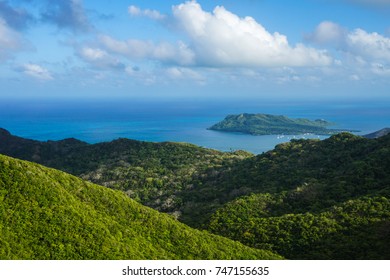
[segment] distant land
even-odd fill
[[[384,128],[380,130],[369,134],[364,135],[365,138],[373,139],[388,135],[390,132],[390,128]]]
[[[259,114],[250,114],[244,113],[242,114],[226,116],[224,120],[207,129],[228,132],[236,132],[255,135],[275,135],[280,134],[287,135],[306,134],[304,133],[323,135],[331,135],[342,132],[355,132],[357,131],[346,129],[330,129],[326,128],[335,124],[322,119],[311,120],[302,118],[294,119],[281,115]]]

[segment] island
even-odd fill
[[[208,128],[210,130],[229,132],[235,132],[256,135],[293,135],[308,134],[327,135],[331,135],[342,132],[356,132],[356,131],[345,129],[332,129],[326,128],[335,124],[322,119],[311,120],[302,118],[293,119],[282,115],[260,114],[252,114],[244,113],[242,114],[226,116],[224,120]]]

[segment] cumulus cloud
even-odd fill
[[[356,29],[348,34],[346,39],[348,48],[348,51],[361,56],[370,60],[379,61],[385,61],[390,63],[390,38],[386,37],[375,32],[373,33],[369,33],[364,30],[360,29]]]
[[[34,17],[28,12],[25,9],[21,8],[15,8],[11,6],[8,2],[9,1],[0,1],[0,17],[3,18],[8,25],[14,29],[18,30],[27,28],[30,23],[34,22]]]
[[[288,42],[287,37],[277,32],[271,34],[259,23],[251,17],[241,18],[227,10],[221,6],[217,6],[212,13],[204,11],[200,5],[195,1],[190,1],[173,7],[173,15],[175,20],[189,38],[196,57],[197,64],[207,66],[293,66],[311,66],[328,65],[332,63],[332,58],[324,51],[307,47],[302,44],[298,44],[295,46],[290,46]]]
[[[66,0],[62,1],[48,1],[46,9],[41,15],[43,20],[51,23],[57,25],[58,28],[66,28],[76,32],[85,32],[93,29],[92,25],[89,20],[87,16],[86,12],[82,4],[82,0]]]
[[[319,66],[330,65],[334,62],[332,58],[326,51],[308,47],[303,44],[290,45],[286,36],[276,32],[272,34],[266,30],[263,26],[251,17],[241,18],[220,6],[216,7],[212,13],[204,11],[196,1],[190,1],[172,7],[172,14],[168,20],[169,26],[175,25],[184,33],[185,38],[176,42],[157,42],[136,39],[120,40],[108,35],[99,35],[97,44],[104,53],[104,57],[113,56],[121,56],[131,61],[140,60],[154,61],[169,67],[179,67],[171,69],[170,76],[173,77],[175,72],[183,74],[182,67],[208,67],[212,68],[227,67],[274,67],[289,66],[293,67],[308,66]],[[133,5],[128,7],[129,14],[133,16],[145,16],[159,20],[165,16],[154,10],[143,10]],[[95,62],[84,53],[78,53],[86,61]],[[96,62],[103,60],[107,62],[103,57],[98,57]]]
[[[4,20],[0,17],[0,61],[3,61],[10,58],[14,52],[18,51],[23,50],[28,43],[21,37],[19,33],[10,28]]]
[[[341,47],[345,42],[345,38],[347,34],[347,30],[338,24],[330,21],[322,21],[316,28],[314,32],[306,36],[306,39],[320,45],[326,46],[330,46]]]
[[[307,38],[317,44],[323,46],[332,45],[337,47],[347,54],[355,56],[354,60],[363,62],[363,64],[366,62],[378,62],[378,61],[390,63],[390,38],[375,32],[371,33],[359,28],[352,31],[347,31],[346,29],[335,23],[326,21],[319,24],[313,33]]]
[[[53,78],[51,74],[48,70],[41,66],[37,64],[27,63],[29,64],[25,64],[17,68],[17,71],[21,72],[27,75],[36,79],[44,81],[53,80]]]
[[[111,52],[122,55],[130,59],[148,59],[157,60],[165,63],[169,63],[183,65],[189,65],[193,64],[194,56],[193,52],[188,47],[184,42],[178,42],[177,44],[173,44],[165,42],[157,44],[149,41],[138,40],[132,39],[125,41],[117,40],[107,35],[100,36],[100,41],[105,48]]]
[[[150,18],[154,20],[161,20],[165,18],[166,16],[162,14],[158,11],[157,10],[153,10],[147,9],[143,10],[136,6],[132,5],[128,7],[128,11],[131,16],[144,16]]]
[[[121,70],[124,70],[126,66],[113,56],[109,55],[106,51],[99,48],[95,48],[84,46],[77,50],[77,55],[81,58],[86,62],[96,67],[101,68]]]

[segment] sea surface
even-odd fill
[[[229,133],[206,130],[212,125],[221,120],[228,114],[251,113],[263,113],[283,115],[293,118],[323,119],[335,123],[334,128],[360,130],[356,134],[362,135],[390,126],[390,104],[385,102],[309,102],[249,101],[208,101],[184,100],[144,101],[127,99],[111,101],[103,100],[29,100],[0,100],[0,127],[8,130],[13,134],[21,137],[43,141],[50,140],[59,140],[72,137],[91,143],[109,141],[119,138],[127,138],[146,141],[159,142],[167,141],[192,143],[200,146],[224,151],[245,150],[257,154],[273,149],[276,144],[288,141],[292,138],[316,138],[323,139],[327,136],[313,135],[306,135],[284,136],[279,135],[255,136],[236,133]]]

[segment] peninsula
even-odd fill
[[[314,121],[302,118],[294,119],[281,115],[259,114],[250,114],[244,113],[242,114],[226,116],[224,120],[207,129],[228,132],[236,132],[255,135],[278,135],[276,134],[291,135],[304,134],[306,133],[322,135],[330,135],[342,132],[352,132],[352,130],[338,129],[329,129],[328,127],[335,124],[321,119],[314,120]]]

